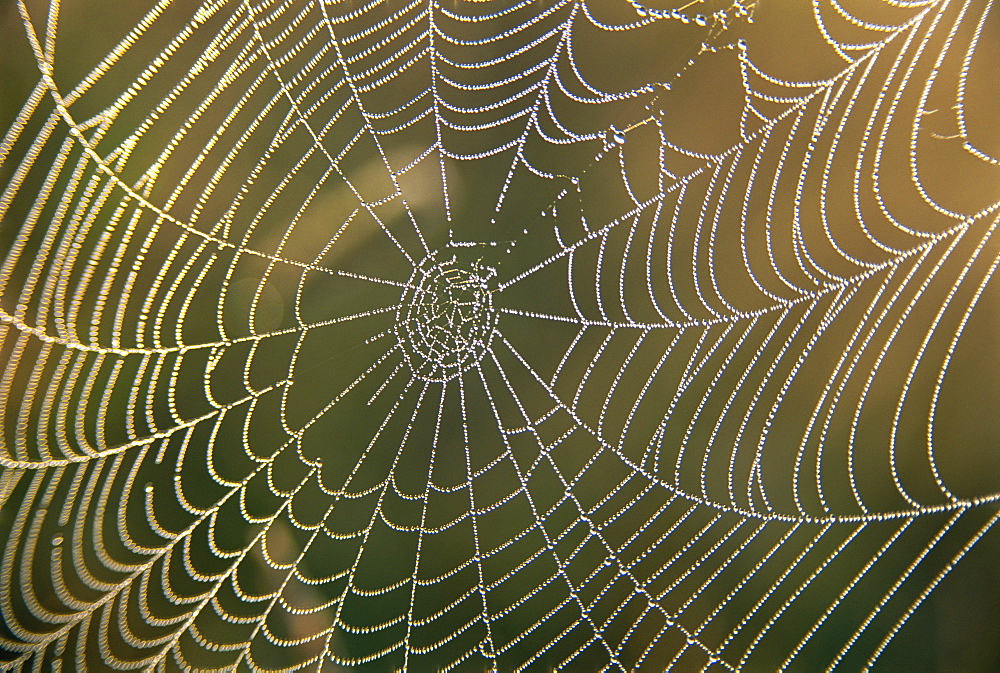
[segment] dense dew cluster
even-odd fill
[[[490,279],[497,274],[494,269],[476,264],[465,267],[453,258],[437,262],[435,256],[430,256],[416,267],[404,293],[396,317],[396,331],[405,360],[415,376],[425,381],[444,382],[453,379],[479,362],[488,350],[498,317],[493,305]]]

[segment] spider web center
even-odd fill
[[[489,350],[498,316],[492,302],[493,290],[491,280],[496,274],[495,270],[477,263],[465,264],[453,258],[438,262],[432,255],[418,265],[408,282],[397,312],[396,331],[402,353],[414,376],[426,381],[443,382],[450,380],[476,365]]]

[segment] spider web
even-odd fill
[[[640,2],[254,1],[102,4],[21,0],[4,6],[5,64],[22,67],[3,88],[0,302],[3,358],[1,648],[8,667],[433,669],[805,669],[872,666],[920,604],[998,519],[995,339],[1000,145],[992,101],[1000,23],[991,1]]]

